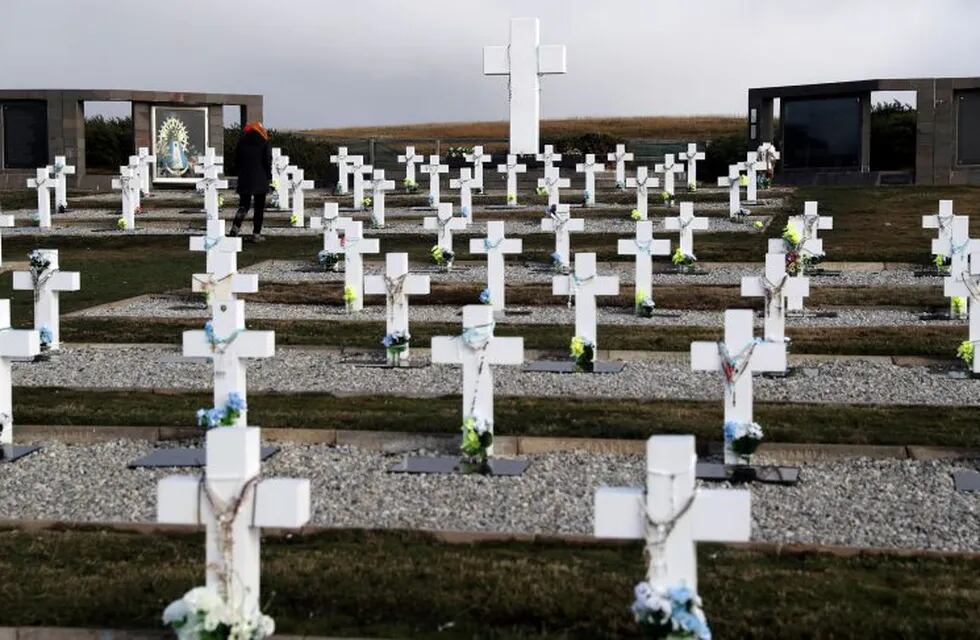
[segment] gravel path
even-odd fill
[[[385,468],[402,457],[352,449],[288,444],[263,467],[267,477],[308,477],[312,483],[312,523],[338,527],[388,527],[538,533],[591,534],[594,491],[601,486],[640,486],[645,467],[641,457],[568,453],[530,456],[532,467],[520,478],[401,475],[385,473]],[[952,489],[951,470],[978,466],[978,462],[852,460],[804,466],[800,484],[793,488],[752,484],[753,541],[971,551],[980,551],[980,494],[957,493]],[[154,518],[157,479],[175,473],[196,473],[191,470],[127,470],[124,465],[154,449],[152,443],[118,441],[88,445],[45,444],[44,450],[14,464],[0,466],[0,517],[94,521],[151,522]]]
[[[212,312],[202,301],[191,303],[185,297],[166,295],[148,295],[127,300],[108,307],[99,307],[72,313],[70,317],[183,318],[209,318]],[[367,296],[364,310],[355,314],[348,314],[343,305],[300,305],[247,302],[247,314],[250,319],[302,320],[329,320],[371,322],[385,321],[386,313],[382,297]],[[786,327],[856,327],[891,326],[961,326],[967,324],[967,320],[951,321],[921,321],[919,313],[903,310],[867,308],[837,309],[838,317],[828,318],[811,315],[787,318]],[[653,319],[638,318],[631,310],[623,308],[600,307],[597,316],[600,326],[620,325],[639,326],[721,326],[725,320],[723,311],[686,311],[659,309]],[[563,304],[564,298],[557,296],[545,301],[551,305],[530,307],[514,306],[508,308],[518,312],[531,312],[527,315],[511,314],[497,324],[574,324],[574,310]],[[413,304],[410,308],[410,322],[460,322],[459,309],[455,306]],[[763,328],[763,320],[758,316],[755,325]],[[820,312],[821,308],[811,307],[807,311]]]
[[[807,365],[797,374],[782,380],[755,376],[755,399],[763,401],[866,404],[967,405],[980,406],[980,380],[950,378],[921,366],[898,366],[878,360],[839,360]],[[356,365],[366,359],[363,350],[352,350],[346,362],[335,352],[297,347],[280,347],[273,358],[248,362],[248,390],[253,391],[302,391],[360,395],[389,395],[425,397],[459,393],[462,378],[456,366],[437,365],[414,369],[386,370]],[[14,363],[14,385],[88,388],[211,389],[211,364],[202,360],[188,361],[181,357],[177,346],[104,345],[67,347],[48,363]],[[494,367],[495,388],[498,395],[531,397],[558,396],[617,398],[721,400],[724,392],[720,374],[691,371],[684,356],[657,362],[630,362],[623,372],[615,375],[564,375],[523,371],[518,367]]]

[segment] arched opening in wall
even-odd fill
[[[870,165],[871,171],[886,172],[910,172],[914,176],[916,158],[917,96],[916,91],[886,92],[871,92],[871,116]]]
[[[94,174],[116,174],[121,166],[128,164],[129,156],[135,153],[135,149],[132,110],[132,103],[128,101],[85,101],[83,105],[85,124],[84,152],[87,172]]]

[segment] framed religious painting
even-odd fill
[[[156,157],[153,179],[155,183],[194,183],[199,179],[194,170],[198,156],[205,153],[208,143],[208,107],[185,107],[153,106],[151,112],[152,142]]]

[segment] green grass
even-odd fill
[[[774,442],[892,445],[926,445],[980,448],[980,435],[973,407],[947,407],[879,405],[755,403],[755,417],[765,427],[767,439]],[[720,401],[529,398],[504,396],[495,398],[495,431],[501,435],[551,436],[644,439],[655,433],[691,433],[704,443],[719,440],[723,415]],[[319,393],[285,394],[249,393],[250,422],[267,427],[279,427],[457,434],[459,428],[460,397],[411,398],[387,395],[338,397]],[[128,426],[193,427],[195,410],[211,404],[211,393],[196,392],[130,391],[20,387],[14,390],[14,412],[20,424],[79,426]]]
[[[633,585],[644,576],[640,544],[578,544],[566,541],[443,543],[425,533],[340,531],[266,538],[263,545],[262,582],[264,609],[276,618],[278,631],[293,634],[444,639],[485,638],[597,639],[637,637],[629,612]],[[699,545],[699,588],[715,638],[972,638],[980,621],[980,590],[975,589],[980,560],[940,555],[860,554],[844,556],[817,552],[747,550],[716,545]],[[202,581],[204,567],[202,534],[140,534],[80,527],[57,531],[0,531],[1,625],[159,629],[159,615],[168,602]]]

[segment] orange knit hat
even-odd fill
[[[269,136],[268,132],[260,121],[253,121],[253,122],[247,123],[243,129],[245,133],[249,133],[251,131],[255,131],[262,137],[268,141]]]

